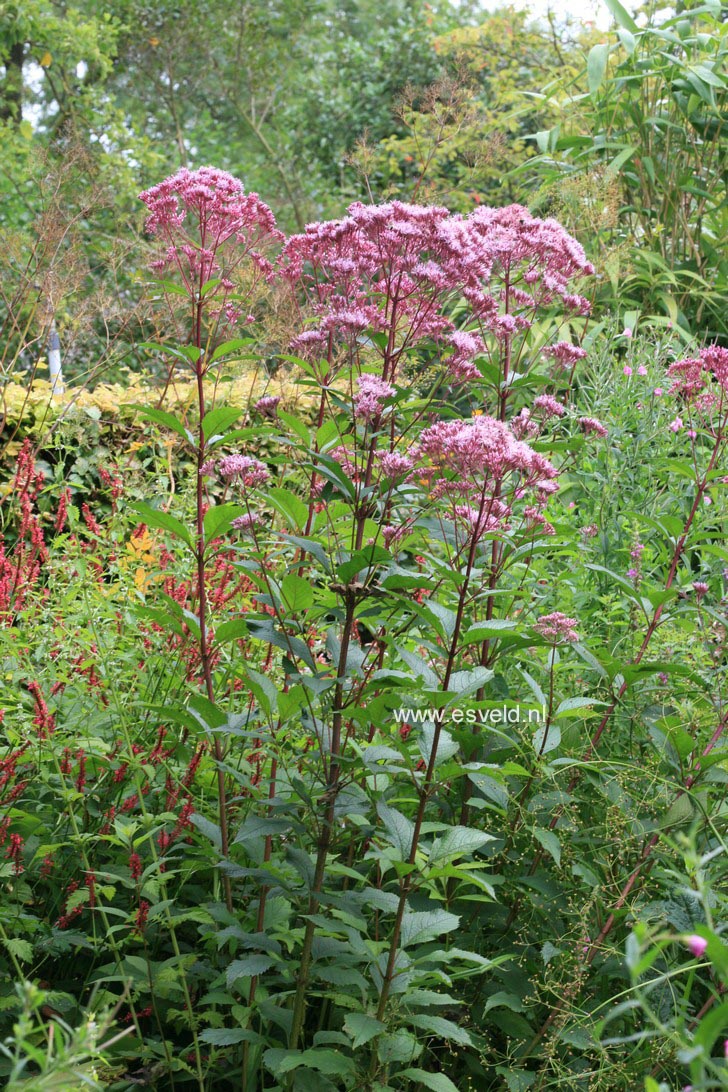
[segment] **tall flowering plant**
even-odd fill
[[[285,1084],[298,1066],[319,1061],[310,1001],[337,972],[327,945],[339,937],[341,913],[357,934],[345,962],[362,992],[361,1005],[344,1020],[347,1043],[369,1043],[364,1071],[381,1083],[417,1058],[416,1029],[429,1029],[459,1043],[471,1042],[466,1032],[435,1014],[427,991],[438,979],[432,942],[455,931],[468,898],[479,898],[477,854],[491,837],[469,824],[471,788],[488,767],[451,725],[451,710],[470,714],[478,727],[495,696],[496,661],[505,649],[549,647],[574,641],[573,620],[528,601],[523,574],[556,536],[549,508],[558,487],[558,471],[541,431],[568,411],[557,395],[559,375],[532,381],[541,394],[524,415],[523,379],[545,345],[540,316],[561,309],[585,316],[589,306],[573,283],[591,270],[579,246],[555,222],[536,220],[519,207],[464,216],[414,205],[352,206],[344,220],[315,224],[286,241],[273,265],[262,251],[279,240],[268,210],[227,176],[206,171],[181,173],[141,196],[150,209],[149,229],[165,242],[157,272],[176,275],[162,286],[190,319],[190,342],[173,350],[198,379],[197,433],[158,410],[149,415],[191,443],[195,462],[195,533],[169,513],[142,505],[142,518],[178,537],[194,557],[196,575],[194,624],[205,703],[190,697],[190,706],[212,735],[217,763],[219,847],[228,914],[236,915],[243,952],[226,973],[230,988],[244,990],[242,1086],[253,1088],[261,1065]],[[299,313],[299,330],[290,347],[303,380],[319,392],[313,421],[296,419],[275,404],[258,407],[277,446],[266,462],[232,445],[252,433],[225,433],[238,411],[206,406],[205,377],[236,343],[217,344],[226,325],[239,319],[234,273],[242,285],[262,277],[283,287]],[[254,588],[249,611],[211,624],[206,591],[207,565],[222,541],[232,540],[234,561]],[[228,799],[226,734],[241,740],[252,775],[235,804]],[[269,1028],[264,1049],[253,1033],[274,984],[288,997],[283,1038]],[[293,937],[292,958],[284,963],[264,932],[273,912]],[[462,787],[460,823],[446,822],[440,795],[444,785]],[[407,698],[432,717],[418,729],[395,713]],[[584,353],[563,341],[550,348],[559,366],[573,367]],[[462,951],[455,955],[462,977],[478,972],[482,957]],[[349,1059],[320,1058],[330,1074],[347,1075]],[[534,744],[537,762],[548,748],[549,724]],[[224,696],[216,681],[224,673],[236,683]],[[236,656],[237,640],[245,636],[245,662]],[[394,1004],[404,989],[414,1009]],[[294,474],[275,474],[279,461]]]
[[[139,195],[149,212],[145,228],[162,243],[162,253],[153,263],[154,272],[174,277],[161,283],[174,314],[188,320],[188,342],[170,348],[177,362],[191,369],[196,379],[198,417],[195,436],[163,411],[147,412],[151,418],[174,429],[195,453],[195,528],[193,536],[170,515],[142,506],[139,511],[147,523],[168,529],[193,552],[196,572],[196,625],[200,670],[208,702],[215,702],[206,571],[222,534],[246,514],[243,507],[233,504],[210,506],[205,487],[205,470],[214,447],[222,440],[224,432],[239,415],[239,411],[210,404],[205,381],[228,356],[248,343],[228,336],[247,313],[246,305],[258,282],[272,271],[264,252],[282,239],[271,210],[253,193],[246,193],[238,179],[210,166],[191,171],[185,168]],[[223,767],[224,751],[219,735],[212,737],[218,766],[219,820],[223,853],[228,853],[227,791]],[[224,877],[227,905],[233,909],[229,878]],[[241,476],[231,472],[229,481]]]

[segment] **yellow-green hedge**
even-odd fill
[[[158,406],[164,387],[139,381],[126,386],[121,384],[101,384],[90,390],[80,387],[68,387],[61,393],[52,393],[48,380],[35,380],[29,388],[19,383],[9,382],[3,386],[0,395],[5,430],[19,425],[21,433],[43,431],[60,418],[73,416],[82,411],[106,424],[129,420],[129,411],[124,408],[134,404]],[[208,404],[214,395],[216,403],[247,408],[265,394],[281,397],[280,408],[290,411],[310,412],[316,400],[315,394],[297,381],[301,373],[280,369],[272,378],[260,369],[250,369],[232,379],[205,383]],[[164,394],[162,408],[182,416],[196,405],[197,393],[195,380],[174,380]]]

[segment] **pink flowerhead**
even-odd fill
[[[700,581],[694,581],[692,586],[698,600],[699,601],[703,599],[709,590],[709,586],[707,583]]]
[[[551,358],[559,365],[562,370],[567,370],[586,357],[586,352],[582,347],[563,341],[548,347],[543,352],[544,356]]]
[[[578,623],[576,619],[567,616],[560,612],[553,612],[539,618],[533,626],[534,630],[553,644],[564,642],[572,643],[578,641],[579,637],[576,627]]]
[[[447,361],[447,370],[452,377],[458,380],[476,379],[480,377],[480,372],[474,363],[474,359],[485,352],[485,344],[479,335],[463,331],[457,330],[448,335],[447,341],[454,346],[455,351]]]
[[[591,417],[582,417],[577,420],[583,432],[588,435],[593,433],[603,438],[608,435],[608,430],[598,419]]]
[[[640,365],[637,370],[637,374],[640,376],[645,376],[649,373],[647,369],[644,365]]]
[[[518,472],[525,480],[524,484],[540,484],[542,480],[554,479],[558,473],[549,462],[525,443],[518,440],[504,423],[492,417],[483,415],[467,420],[440,421],[424,430],[420,438],[421,451],[430,462],[442,470],[453,472],[461,479],[468,479],[475,475],[484,475],[497,481],[511,472]]]
[[[354,395],[354,412],[356,417],[365,421],[369,422],[381,416],[383,409],[383,401],[395,395],[395,388],[377,375],[366,373],[358,378],[359,391]]]
[[[632,373],[632,369],[629,365],[625,365],[623,368],[623,374],[628,377],[632,376],[633,372]]]
[[[655,396],[660,397],[663,393],[663,389],[660,387],[656,387],[653,392]]]
[[[264,518],[258,513],[247,513],[232,520],[232,527],[240,532],[249,534],[263,527],[265,523]]]
[[[703,956],[708,946],[708,941],[704,938],[696,934],[692,934],[685,938],[685,943],[693,956],[698,959]]]
[[[257,412],[264,416],[269,417],[275,416],[279,404],[281,400],[280,396],[267,395],[262,397],[255,403],[254,408]]]
[[[552,417],[563,417],[566,411],[564,405],[551,395],[547,394],[536,396],[533,405],[534,410],[539,412],[545,419]]]
[[[195,170],[185,168],[138,195],[149,211],[145,229],[164,240],[165,252],[153,265],[159,273],[171,266],[177,267],[189,292],[221,273],[220,253],[226,242],[234,243],[237,247],[231,264],[238,264],[246,254],[264,273],[270,272],[270,266],[260,253],[260,247],[283,239],[270,208],[254,193],[246,193],[240,181],[224,171],[211,167],[202,167]],[[218,289],[225,296],[234,287],[226,273]],[[218,312],[224,311],[224,304],[219,304]],[[235,318],[239,317],[239,309],[235,308]]]
[[[138,195],[150,210],[145,228],[152,234],[165,235],[172,229],[180,228],[190,218],[194,218],[200,226],[204,226],[206,237],[211,245],[217,246],[233,236],[240,242],[248,242],[251,235],[258,237],[262,235],[282,238],[281,233],[276,231],[274,215],[255,193],[246,193],[240,181],[226,172],[212,167],[203,167],[195,170],[183,168],[163,181]]]
[[[236,454],[221,457],[217,465],[217,470],[219,474],[225,481],[237,483],[248,489],[257,488],[267,483],[270,477],[268,469],[261,461],[251,457]]]
[[[400,479],[410,473],[413,467],[413,461],[409,456],[396,451],[391,452],[387,451],[380,454],[379,459],[379,464],[381,468],[383,478],[390,480]]]
[[[628,339],[632,338],[633,334],[633,330],[629,327],[625,327],[622,332],[622,336]]]
[[[728,393],[728,349],[716,345],[712,345],[702,350],[697,358],[688,358],[675,362],[667,368],[667,375],[672,381],[669,393],[678,396],[687,403],[696,402],[700,411],[706,414],[719,400],[720,396]]]
[[[683,427],[683,420],[678,416],[668,425],[669,429],[675,433],[679,432]]]

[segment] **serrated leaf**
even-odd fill
[[[403,915],[400,939],[401,948],[405,948],[411,944],[420,944],[434,939],[443,934],[451,932],[458,928],[460,920],[458,916],[441,909],[427,911],[408,911]]]
[[[414,831],[414,824],[397,810],[380,801],[377,805],[377,811],[391,843],[399,850],[402,860],[406,861],[410,855]]]
[[[32,960],[33,948],[30,942],[21,938],[7,937],[3,942],[6,949],[19,960],[26,961]]]
[[[221,1028],[217,1029],[209,1028],[203,1031],[199,1037],[201,1041],[217,1046],[229,1046],[245,1041],[260,1041],[260,1037],[256,1033],[244,1028]]]
[[[415,1027],[422,1029],[447,1041],[452,1041],[464,1046],[472,1046],[472,1041],[468,1031],[452,1021],[439,1016],[427,1014],[417,1014],[409,1016],[409,1023]]]
[[[462,826],[455,826],[434,842],[430,854],[430,863],[438,862],[449,859],[454,859],[474,852],[493,839],[491,835],[475,829]]]
[[[307,609],[312,606],[314,599],[314,590],[310,581],[291,573],[284,577],[281,586],[283,598],[288,609],[294,612]]]
[[[206,836],[219,852],[222,848],[222,840],[220,827],[203,816],[197,813],[193,813],[190,817],[191,822],[201,833]]]
[[[344,1030],[352,1040],[352,1045],[355,1050],[369,1041],[384,1030],[385,1025],[376,1018],[364,1013],[349,1013],[344,1023]]]
[[[444,727],[439,733],[437,745],[435,768],[458,753],[460,745],[454,741],[450,733]],[[429,761],[435,741],[436,726],[430,723],[422,726],[418,739],[418,748],[426,765]]]
[[[380,563],[391,559],[391,554],[383,547],[375,545],[358,551],[354,552],[348,560],[338,565],[336,571],[339,578],[343,583],[347,583],[358,573],[363,570],[368,570]]]
[[[544,724],[537,730],[533,737],[533,746],[536,754],[544,755],[555,749],[560,745],[561,739],[561,730],[558,725],[553,723],[549,725]]]
[[[231,988],[238,979],[243,978],[256,977],[268,970],[274,964],[274,960],[267,954],[259,953],[254,953],[234,961],[227,967],[226,978],[227,987]]]

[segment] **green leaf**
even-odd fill
[[[362,570],[369,569],[378,563],[392,558],[390,552],[383,547],[374,545],[353,553],[349,559],[337,567],[337,574],[342,582],[347,583],[358,573]]]
[[[380,801],[377,805],[377,811],[392,845],[399,850],[402,860],[407,861],[411,852],[414,831],[414,824],[397,810]]]
[[[412,944],[420,944],[435,939],[440,935],[452,932],[458,928],[460,921],[459,917],[444,910],[438,909],[430,911],[408,911],[403,914],[400,938],[400,944],[403,949]]]
[[[397,1062],[406,1063],[414,1061],[422,1052],[422,1046],[415,1037],[402,1028],[392,1033],[380,1036],[377,1042],[377,1056],[384,1065],[389,1065]]]
[[[205,414],[202,423],[202,429],[205,440],[209,444],[212,439],[222,433],[235,421],[241,416],[242,411],[239,407],[219,406]]]
[[[267,500],[275,509],[281,513],[294,530],[299,530],[305,526],[308,518],[308,507],[293,493],[283,487],[275,487],[267,491]]]
[[[458,753],[460,745],[454,741],[450,733],[444,728],[440,730],[438,741],[435,768]],[[418,739],[418,747],[425,763],[429,763],[432,750],[434,745],[436,728],[434,724],[429,723],[422,726]]]
[[[274,683],[265,675],[257,672],[248,666],[244,676],[251,691],[257,699],[264,712],[269,716],[277,707],[278,693]]]
[[[6,949],[19,960],[26,961],[32,960],[33,948],[30,942],[21,938],[7,937],[3,942]]]
[[[192,548],[194,543],[187,527],[178,519],[170,514],[154,508],[144,502],[137,502],[131,505],[132,510],[136,512],[147,526],[154,528],[165,530],[173,536]]]
[[[557,748],[561,742],[561,730],[559,725],[553,723],[549,725],[544,724],[537,730],[533,737],[533,746],[536,753],[544,755]]]
[[[587,74],[589,90],[592,95],[595,94],[603,81],[606,73],[610,47],[608,43],[598,43],[591,48],[587,60]]]
[[[243,1041],[260,1041],[260,1037],[255,1033],[243,1028],[207,1028],[199,1036],[200,1040],[215,1046],[227,1046],[234,1045]]]
[[[466,631],[463,637],[463,644],[480,643],[484,641],[501,637],[517,629],[518,625],[517,621],[501,619],[494,619],[489,621],[476,624]]]
[[[608,9],[619,26],[629,31],[633,34],[639,34],[639,27],[629,13],[618,0],[604,0]]]
[[[494,672],[490,669],[479,665],[465,670],[452,672],[448,686],[447,692],[455,695],[461,699],[478,690],[493,678]]]
[[[231,503],[210,506],[204,516],[204,533],[206,545],[219,538],[231,529],[233,520],[245,513],[245,508],[240,505]]]
[[[534,835],[543,848],[550,854],[559,867],[561,858],[561,846],[558,836],[552,831],[536,828],[534,831]]]
[[[409,1023],[415,1027],[419,1028],[447,1041],[453,1041],[464,1046],[472,1046],[472,1041],[468,1031],[452,1021],[439,1016],[427,1014],[418,1014],[409,1016]]]
[[[287,656],[300,659],[315,673],[317,669],[310,649],[306,643],[300,638],[280,631],[274,627],[274,623],[270,620],[249,619],[248,626],[250,636],[255,639],[263,641],[281,649]]]
[[[191,822],[201,833],[205,835],[219,852],[222,848],[222,840],[220,828],[219,826],[200,814],[194,813],[190,816]]]
[[[354,1012],[348,1014],[344,1023],[344,1030],[352,1040],[352,1045],[355,1050],[369,1041],[384,1030],[385,1026],[382,1022],[367,1014]]]
[[[308,448],[311,444],[311,439],[309,431],[305,424],[298,418],[293,415],[278,409],[278,418],[285,424],[298,436]]]
[[[303,1066],[328,1075],[341,1076],[349,1076],[356,1070],[353,1061],[344,1054],[331,1050],[312,1048],[305,1051],[295,1050],[287,1050],[280,1048],[271,1048],[265,1052],[263,1059],[267,1068],[277,1076],[283,1075]]]
[[[219,345],[214,351],[209,359],[210,363],[214,363],[224,356],[237,351],[242,348],[246,348],[254,342],[254,338],[235,338],[227,341]]]
[[[144,406],[133,403],[128,405],[127,408],[134,409],[148,419],[167,428],[175,432],[188,442],[193,443],[195,439],[179,419],[172,413],[158,409]]]
[[[565,715],[571,712],[586,708],[590,708],[596,706],[606,706],[607,703],[585,697],[575,697],[563,700],[557,708],[554,714],[554,719]]]
[[[431,863],[452,859],[473,853],[488,842],[493,841],[493,836],[475,829],[462,826],[456,826],[451,828],[440,838],[435,841],[432,846],[429,859]]]
[[[249,634],[248,626],[243,618],[237,618],[221,623],[215,630],[215,642],[219,645],[245,637]]]
[[[608,165],[606,172],[607,176],[613,176],[617,174],[622,167],[638,150],[638,145],[633,145],[622,150]]]
[[[454,1084],[444,1073],[428,1072],[417,1067],[411,1067],[399,1073],[398,1076],[402,1078],[406,1078],[414,1083],[422,1085],[433,1092],[460,1092]]]
[[[281,587],[283,598],[288,609],[294,613],[301,610],[305,610],[312,606],[314,599],[314,590],[310,581],[291,573],[284,577]]]
[[[227,985],[230,989],[238,979],[243,978],[257,977],[273,966],[274,961],[269,955],[261,953],[254,953],[233,962],[227,967],[226,978]]]

